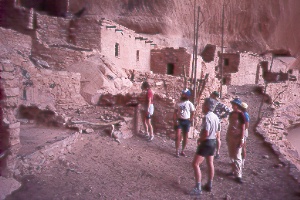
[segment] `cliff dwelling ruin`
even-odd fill
[[[182,2],[178,0],[154,1],[130,0],[116,1],[107,0],[101,1],[61,0],[0,0],[0,59],[1,85],[0,182],[6,186],[1,190],[0,199],[18,199],[22,198],[43,199],[174,199],[183,199],[186,188],[193,182],[192,178],[174,175],[176,180],[170,175],[164,176],[155,172],[167,174],[169,169],[173,174],[177,170],[163,167],[169,162],[171,166],[190,167],[190,160],[177,161],[169,155],[174,143],[175,137],[173,119],[174,105],[180,97],[181,90],[188,87],[192,93],[191,101],[196,105],[195,125],[189,135],[190,145],[194,143],[200,129],[202,115],[201,108],[204,99],[214,91],[221,92],[221,101],[230,108],[232,98],[239,97],[253,107],[250,112],[251,122],[250,160],[259,163],[247,171],[248,177],[249,190],[240,189],[239,195],[247,195],[259,181],[252,177],[262,177],[266,170],[259,171],[259,168],[272,168],[278,176],[273,182],[279,189],[282,185],[278,183],[282,178],[278,169],[284,171],[286,185],[280,195],[267,190],[270,198],[299,198],[300,160],[297,150],[287,139],[288,131],[300,125],[300,82],[299,43],[297,34],[298,26],[292,28],[285,23],[291,19],[296,25],[299,15],[293,8],[300,3],[291,0],[283,2],[279,0],[264,2],[259,9],[246,0],[240,1],[232,0],[225,6],[220,3],[199,0]],[[108,170],[122,164],[122,153],[137,149],[142,155],[128,154],[126,165],[131,167],[132,171],[120,176],[131,184],[135,183],[130,173],[140,172],[137,182],[144,179],[155,186],[149,186],[151,191],[160,188],[158,193],[138,194],[134,191],[142,188],[131,185],[132,191],[122,184],[121,198],[113,189],[106,193],[110,179],[116,179],[115,175],[108,173],[106,177],[96,173],[91,176],[101,176],[102,183],[92,180],[95,185],[87,186],[83,189],[73,185],[72,195],[54,196],[42,189],[46,196],[29,196],[29,192],[21,192],[25,181],[42,173],[56,163],[65,167],[67,171],[62,177],[74,173],[82,177],[84,173],[75,167],[76,152],[81,147],[90,151],[84,156],[103,164],[106,155],[110,155],[113,164],[99,168]],[[152,119],[156,139],[149,144],[141,138],[144,133],[143,116],[145,99],[140,86],[145,80],[149,83],[154,92],[155,112]],[[155,171],[129,160],[134,159],[141,164],[145,159],[151,152]],[[232,192],[224,193],[223,189],[218,189],[214,196],[231,200]],[[218,170],[216,182],[218,188],[222,188],[221,183],[226,180]],[[262,198],[265,191],[257,189],[257,194],[253,198]],[[225,149],[223,159],[219,167],[227,166]],[[286,29],[293,33],[285,41],[286,33],[282,29]],[[102,146],[109,144],[102,156],[99,141]],[[161,181],[171,187],[166,189],[158,183]],[[168,161],[162,159],[164,153],[171,157]],[[283,14],[287,9],[291,9],[289,17]],[[209,7],[214,8],[213,14],[207,11]],[[272,157],[262,165],[260,161]],[[194,152],[194,146],[189,146],[190,152]],[[228,121],[224,120],[222,126],[228,125]],[[228,12],[222,17],[222,9]],[[104,188],[97,190],[95,184]],[[225,147],[225,132],[222,133]],[[198,20],[197,24],[197,7],[199,7]],[[280,16],[277,21],[273,16]],[[97,148],[97,153],[90,153]],[[36,184],[38,179],[32,178]],[[207,199],[215,197],[207,195]],[[150,159],[147,165],[152,164]],[[250,4],[255,7],[248,8]]]

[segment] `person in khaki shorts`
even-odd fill
[[[230,113],[229,118],[229,123],[226,138],[228,148],[229,156],[231,161],[232,171],[227,175],[231,175],[235,176],[235,181],[239,183],[243,183],[242,178],[242,148],[244,144],[245,122],[245,118],[243,113],[241,110],[241,103],[240,99],[236,98],[232,101],[231,102],[233,111]]]
[[[242,167],[244,167],[244,165],[246,157],[246,143],[248,136],[248,131],[250,119],[249,113],[247,111],[248,106],[247,103],[243,102],[241,104],[243,114],[244,114],[246,122],[245,125],[245,131],[244,144],[242,150]]]

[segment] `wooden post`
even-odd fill
[[[198,6],[197,20],[196,31],[196,38],[195,53],[195,60],[194,64],[195,62],[194,66],[195,64],[194,71],[194,89],[193,87],[194,91],[194,95],[193,100],[194,105],[195,105],[196,99],[196,87],[197,71],[197,56],[198,52],[197,54],[198,46],[198,39],[199,35],[198,37],[199,29],[199,20],[200,10],[200,6]]]
[[[220,55],[221,62],[220,71],[221,75],[220,86],[220,98],[222,97],[222,93],[223,77],[223,64],[224,60],[223,62],[224,44],[224,9],[225,5],[223,0],[222,13],[222,32],[221,47],[221,57]]]

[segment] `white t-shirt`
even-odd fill
[[[188,100],[186,101],[177,103],[175,109],[177,110],[177,114],[178,118],[183,119],[190,119],[191,113],[193,111],[195,111],[195,108],[193,104]]]
[[[203,117],[202,122],[201,129],[207,130],[208,131],[208,135],[207,139],[216,139],[216,130],[217,132],[219,125],[220,127],[219,120],[219,119],[217,115],[210,111]]]

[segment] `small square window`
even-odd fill
[[[116,43],[115,46],[115,57],[120,57],[120,47],[119,43]]]
[[[229,64],[229,59],[228,58],[224,58],[224,66],[228,66]]]
[[[136,61],[139,61],[139,58],[140,54],[139,56],[140,52],[138,49],[136,52]]]

